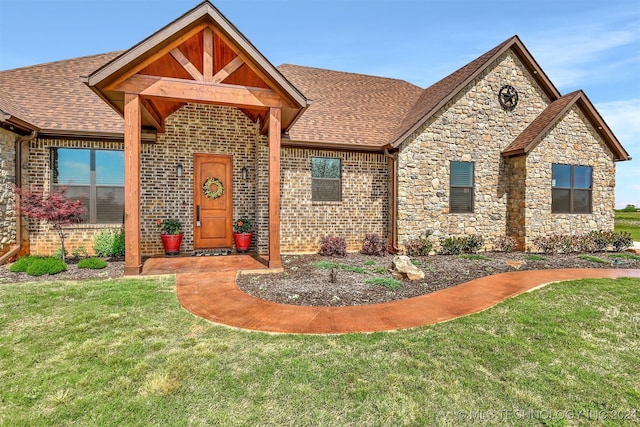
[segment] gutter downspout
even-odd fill
[[[0,257],[0,265],[1,265],[10,260],[22,249],[22,216],[20,212],[21,200],[20,195],[15,194],[16,212],[16,242],[13,248]],[[38,132],[35,130],[28,136],[18,136],[15,142],[15,188],[21,188],[22,184],[22,155],[24,143],[31,141],[37,137]]]
[[[398,184],[397,175],[398,171],[397,162],[397,153],[390,154],[388,149],[384,148],[384,155],[390,160],[392,173],[391,193],[389,202],[390,204],[390,225],[391,231],[390,252],[396,254],[399,252],[398,245],[397,219],[398,201],[397,195],[398,191]]]

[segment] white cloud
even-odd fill
[[[640,98],[620,101],[601,103],[594,105],[605,121],[626,149],[632,154],[631,151],[636,151],[636,156],[640,157]]]

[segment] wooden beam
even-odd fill
[[[205,81],[211,81],[213,76],[214,64],[214,52],[213,35],[213,31],[208,27],[203,30],[203,73]]]
[[[205,80],[203,76],[193,63],[176,47],[169,52],[191,76],[197,81],[201,81]]]
[[[269,113],[269,133],[268,137],[269,147],[269,259],[268,264],[270,268],[282,268],[280,249],[280,164],[281,133],[281,108],[270,108]]]
[[[218,37],[243,60],[248,67],[261,79],[268,85],[269,85],[271,78],[259,68],[252,62],[250,57],[240,50],[234,42],[221,31],[214,27],[213,30]],[[278,90],[283,100],[283,106],[285,105],[292,108],[297,108],[295,104],[289,100],[288,95],[284,92],[280,91],[278,87]]]
[[[112,90],[128,93],[134,93],[144,96],[163,98],[186,102],[188,101],[227,105],[242,107],[256,107],[265,108],[274,107],[278,108],[282,106],[282,100],[276,92],[270,89],[256,88],[244,86],[204,82],[197,82],[189,80],[145,75],[133,75]]]
[[[118,86],[122,82],[141,71],[146,67],[171,51],[172,49],[177,47],[189,39],[197,34],[205,28],[207,28],[208,24],[204,23],[193,28],[186,33],[175,40],[168,46],[165,47],[142,62],[121,75],[114,81],[106,85],[102,90],[107,91],[114,90],[113,88]],[[139,45],[138,48],[142,48]]]
[[[129,275],[137,275],[141,273],[142,264],[141,260],[140,241],[140,169],[141,147],[141,106],[140,97],[135,94],[125,93],[124,116],[125,123],[124,142],[124,194],[125,216],[124,220],[125,232],[125,263],[124,274]]]
[[[141,99],[142,106],[144,107],[142,113],[145,118],[149,120],[154,127],[159,130],[164,129],[164,121],[160,114],[153,104],[149,99]]]
[[[228,64],[212,77],[211,81],[214,83],[220,83],[241,67],[245,62],[238,56],[228,63]]]

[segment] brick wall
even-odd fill
[[[51,175],[50,152],[52,147],[71,148],[123,150],[123,141],[99,141],[72,139],[38,138],[29,143],[29,153],[27,159],[26,174],[24,186],[33,185],[39,188],[44,188],[47,193],[50,191]],[[88,253],[93,254],[94,236],[105,230],[121,228],[119,224],[88,224],[84,223],[65,227],[65,247],[69,255],[82,246]],[[60,250],[60,238],[53,228],[48,223],[32,220],[27,220],[30,245],[30,252],[34,254],[49,255]]]
[[[383,237],[388,237],[389,213],[388,183],[389,178],[387,160],[382,153],[362,153],[294,148],[283,148],[281,160],[281,249],[283,253],[318,252],[322,236],[331,234],[345,238],[350,251],[360,250],[362,240],[367,233],[376,233]],[[332,157],[341,159],[342,173],[342,202],[320,202],[311,200],[312,194],[311,157]]]
[[[145,144],[142,158],[141,177],[141,184],[144,189],[141,199],[141,252],[146,255],[162,253],[162,245],[156,223],[156,219],[176,218],[183,222],[185,235],[182,245],[182,252],[193,251],[194,208],[193,203],[193,157],[194,153],[233,154],[233,213],[234,219],[244,216],[256,220],[256,183],[257,143],[266,144],[266,139],[259,135],[258,124],[251,121],[237,108],[214,106],[199,104],[187,104],[168,118],[166,122],[166,133],[158,135],[157,144]],[[176,165],[179,163],[183,165],[184,173],[181,178],[176,177]],[[242,167],[248,167],[249,179],[244,181],[241,176]]]
[[[19,135],[4,129],[0,128],[0,255],[6,253],[12,246],[16,244],[16,211],[14,187],[15,181],[15,141]]]
[[[549,100],[516,55],[509,51],[500,57],[401,145],[398,157],[398,227],[399,245],[421,234],[427,229],[433,231],[435,237],[439,238],[451,235],[480,234],[486,238],[505,235],[507,230],[509,167],[500,154],[549,104]],[[465,214],[449,213],[449,165],[451,161],[475,161],[475,208],[473,213]],[[505,111],[500,105],[496,94],[505,83],[514,86],[519,94],[519,105],[512,111]]]

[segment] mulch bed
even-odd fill
[[[351,254],[344,258],[335,258],[316,255],[283,256],[284,272],[276,274],[242,275],[238,276],[238,285],[244,292],[262,299],[286,304],[320,306],[341,306],[373,304],[399,300],[425,294],[489,275],[516,270],[572,268],[613,268],[640,269],[640,260],[610,258],[613,253],[603,253],[587,254],[606,261],[602,263],[581,259],[579,254],[542,255],[542,260],[527,259],[531,255],[522,252],[510,253],[486,252],[478,254],[488,259],[470,259],[452,255],[434,255],[426,257],[411,257],[418,267],[425,272],[425,279],[417,281],[403,281],[398,289],[392,290],[382,285],[365,283],[370,278],[391,278],[389,270],[393,256],[380,257]],[[7,283],[30,282],[41,280],[77,280],[119,278],[123,276],[124,264],[122,257],[108,260],[108,267],[101,270],[77,269],[77,260],[68,259],[68,270],[53,276],[32,277],[24,273],[11,273],[8,265],[0,266],[0,284]],[[320,262],[340,264],[332,270],[335,278],[334,283],[330,282],[332,269],[317,267]],[[514,261],[524,263],[518,268],[506,264]]]
[[[640,261],[636,260],[610,258],[611,253],[587,254],[607,261],[602,263],[581,259],[578,254],[565,254],[543,255],[541,260],[526,259],[529,255],[521,252],[513,253],[488,252],[479,254],[489,260],[470,259],[452,255],[434,255],[427,257],[412,257],[412,259],[425,274],[425,279],[417,281],[403,281],[398,289],[392,290],[382,285],[365,283],[370,278],[392,277],[389,272],[392,256],[380,257],[350,254],[345,258],[333,258],[317,255],[283,256],[284,272],[279,274],[251,275],[239,275],[237,284],[244,292],[262,299],[286,304],[314,306],[339,306],[362,305],[388,302],[418,296],[460,284],[477,278],[518,269],[509,265],[507,261],[525,262],[518,268],[524,270],[571,268],[615,268],[640,269]],[[341,265],[334,269],[335,281],[331,282],[331,269],[319,268],[316,264],[323,262],[333,262]],[[364,273],[348,271],[350,267],[359,267],[364,269]]]

